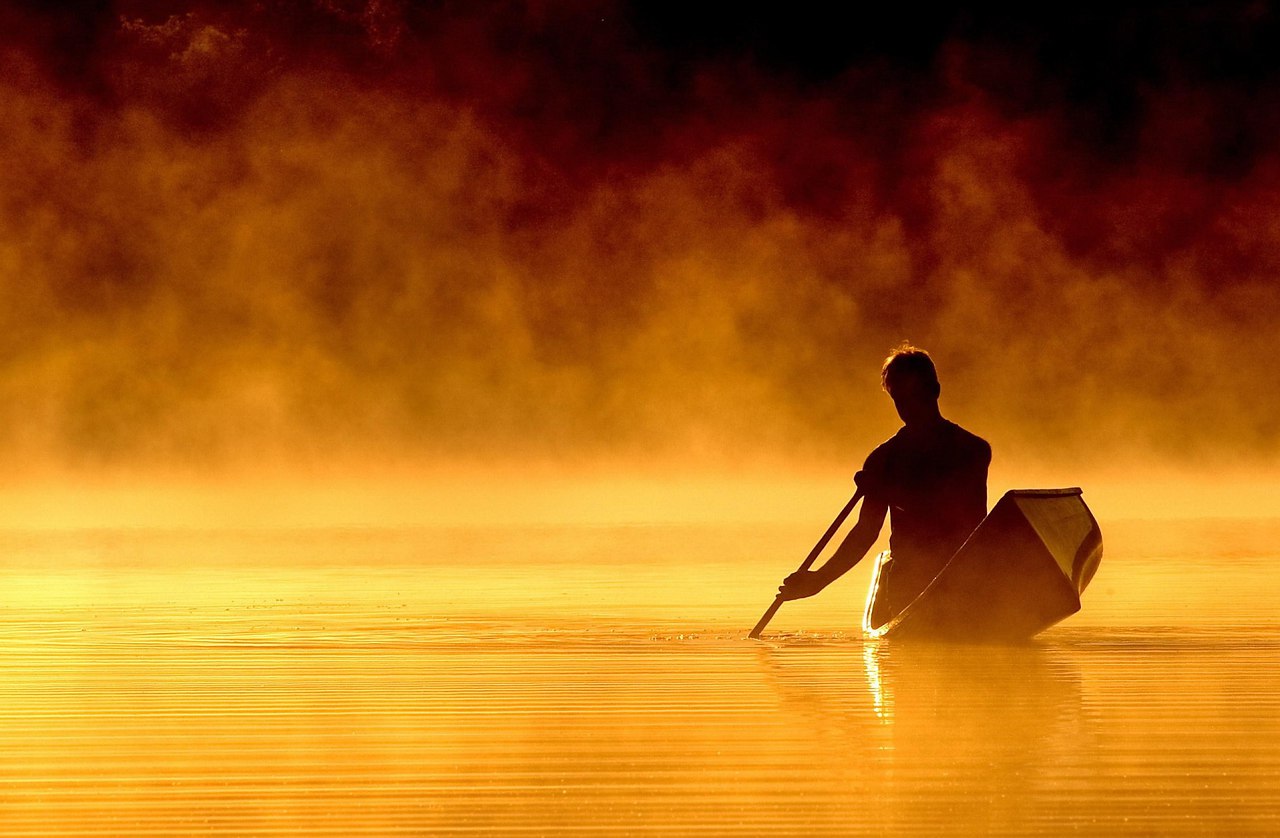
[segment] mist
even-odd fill
[[[992,441],[998,462],[1095,470],[1126,464],[1271,470],[1280,448],[1273,352],[1279,341],[1280,141],[1262,114],[1274,108],[1277,85],[1172,72],[1128,87],[1126,114],[1102,118],[1020,42],[946,33],[924,62],[871,56],[815,74],[749,51],[673,48],[650,37],[629,7],[612,4],[452,6],[280,2],[266,5],[102,6],[86,20],[14,7],[2,54],[0,209],[0,446],[10,474],[349,470],[623,463],[648,469],[723,469],[748,464],[852,467],[898,425],[877,378],[883,354],[903,339],[929,349],[940,367],[944,414]]]

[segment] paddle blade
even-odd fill
[[[749,639],[760,639],[761,634],[785,600],[779,595],[764,613],[749,635]]]

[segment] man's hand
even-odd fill
[[[791,600],[810,597],[821,591],[826,586],[819,573],[811,571],[798,571],[791,574],[784,579],[783,585],[779,587],[779,595],[785,600]]]

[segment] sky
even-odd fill
[[[941,372],[943,413],[992,441],[998,462],[1273,469],[1280,451],[1275,349],[1280,339],[1280,19],[1269,3],[1183,4],[1133,11],[1086,3],[1004,12],[973,3],[933,17],[902,4],[838,17],[823,4],[579,2],[410,3],[393,0],[259,0],[253,3],[7,2],[0,6],[0,155],[0,450],[11,474],[340,469],[609,464],[688,470],[857,462],[898,426],[877,374],[886,351],[905,340],[930,350]]]

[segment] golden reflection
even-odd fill
[[[881,721],[887,724],[893,724],[893,695],[886,687],[881,675],[880,656],[883,652],[881,645],[872,639],[863,643],[862,656],[868,689],[871,695],[875,714]]]
[[[227,833],[553,833],[570,823],[595,832],[762,833],[784,822],[813,835],[1124,833],[1136,811],[1153,834],[1259,834],[1276,805],[1275,636],[1275,522],[1178,529],[1155,523],[1116,535],[1115,600],[1023,647],[865,642],[854,629],[853,600],[839,613],[795,610],[824,629],[756,643],[740,639],[741,614],[755,612],[760,586],[729,581],[753,562],[766,574],[795,534],[790,529],[744,541],[742,528],[486,528],[386,531],[0,533],[0,563],[10,598],[0,613],[0,718],[8,735],[0,763],[0,822],[15,834],[188,833],[215,822]],[[1161,588],[1174,566],[1182,578]]]

